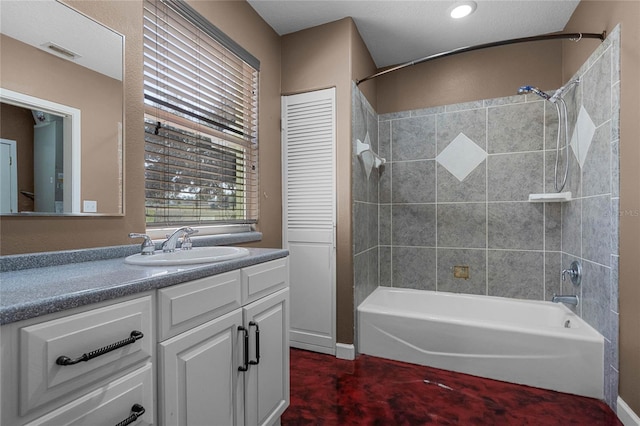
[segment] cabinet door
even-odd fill
[[[249,331],[250,339],[249,349],[250,361],[249,369],[245,374],[245,417],[247,425],[270,425],[276,422],[289,404],[289,289],[284,289],[244,307],[244,322]],[[257,346],[259,340],[259,355]]]
[[[159,344],[159,389],[158,394],[160,423],[164,425],[196,426],[207,425],[242,425],[244,421],[242,409],[243,387],[242,373],[238,371],[240,357],[242,356],[242,339],[238,338],[239,334],[238,327],[242,325],[242,310],[236,310],[163,342]]]

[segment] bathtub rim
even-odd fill
[[[365,313],[390,316],[397,315],[414,319],[422,319],[443,322],[454,325],[467,326],[478,329],[490,327],[506,331],[519,331],[528,334],[544,335],[551,337],[566,337],[570,332],[571,338],[584,341],[604,342],[604,336],[595,329],[577,314],[563,304],[555,303],[548,301],[519,299],[497,296],[461,293],[382,286],[378,286],[356,309],[358,315]],[[575,320],[579,325],[575,327],[545,326],[547,325],[531,326],[506,324],[493,320],[485,320],[458,319],[452,316],[430,315],[425,312],[420,312],[401,310],[396,307],[389,307],[374,303],[366,305],[368,300],[377,293],[390,292],[424,294],[429,294],[450,299],[462,298],[466,300],[481,298],[505,303],[530,304],[545,306],[560,310],[566,319]]]

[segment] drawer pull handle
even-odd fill
[[[56,363],[58,365],[64,366],[76,364],[80,362],[87,361],[133,343],[143,337],[143,333],[139,331],[135,330],[131,332],[130,337],[115,343],[82,355],[78,358],[72,359],[66,356],[61,356],[57,358]]]
[[[126,426],[134,422],[145,413],[145,409],[142,405],[138,404],[134,404],[131,409],[131,414],[124,420],[116,424],[116,426]]]
[[[239,325],[238,330],[243,332],[243,344],[244,356],[243,365],[238,367],[238,370],[244,372],[248,371],[249,357],[249,347],[248,349],[249,341],[249,336],[247,328],[244,327]]]
[[[249,323],[249,329],[253,326],[257,327],[256,328],[255,335],[255,347],[256,359],[254,360],[249,361],[249,364],[254,365],[255,365],[259,364],[260,358],[260,333],[259,326],[257,322],[252,321],[250,322]]]

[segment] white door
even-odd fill
[[[287,332],[289,317],[289,293],[286,288],[275,293],[260,299],[244,307],[244,324],[249,336],[249,359],[248,368],[245,374],[245,425],[265,426],[275,424],[289,405],[290,397],[289,372],[289,345]]]
[[[336,283],[335,260],[335,227],[336,217],[335,164],[336,122],[335,88],[282,97],[283,149],[283,244],[290,252],[290,292],[291,308],[290,341],[291,346],[335,355],[335,291]]]
[[[34,125],[34,211],[39,212],[55,212],[55,194],[56,172],[56,141],[58,124],[54,121],[45,123]]]
[[[244,384],[242,373],[237,369],[240,365],[239,358],[243,351],[240,343],[238,327],[242,325],[242,310],[238,309],[228,314],[185,332],[159,344],[159,389],[158,393],[160,424],[165,426],[238,425],[244,424],[243,404]]]
[[[17,166],[16,141],[4,139],[0,139],[0,181],[1,185],[0,194],[0,214],[11,213],[17,213]]]

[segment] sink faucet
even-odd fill
[[[576,306],[578,305],[579,300],[577,295],[557,295],[553,294],[552,302],[559,303],[564,303]]]
[[[155,245],[149,236],[145,234],[135,233],[130,233],[128,238],[145,238],[141,246],[141,255],[153,255],[155,250]]]
[[[171,252],[175,251],[176,245],[179,238],[183,235],[183,249],[191,249],[191,244],[190,235],[199,232],[190,227],[180,227],[170,235],[167,235],[167,240],[162,243],[162,248],[163,252]]]

